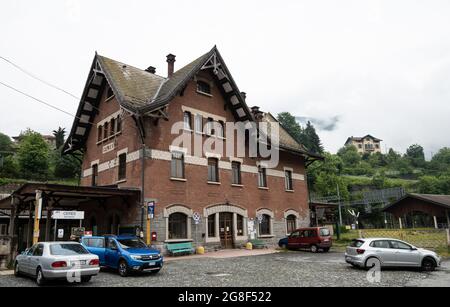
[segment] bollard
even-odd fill
[[[253,246],[251,242],[248,242],[246,245],[246,249],[248,250],[252,250],[253,248]]]

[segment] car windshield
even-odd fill
[[[320,236],[324,237],[329,236],[330,236],[330,230],[327,228],[321,228],[320,231]]]
[[[89,254],[89,253],[82,245],[78,244],[52,244],[50,247],[50,252],[52,255],[59,256],[69,256],[80,255]]]
[[[364,241],[360,240],[353,240],[350,245],[350,247],[357,247],[357,248],[361,247],[364,243]]]
[[[117,240],[121,245],[121,247],[125,249],[134,248],[146,248],[147,246],[143,241],[137,238],[131,238],[129,239],[121,239]]]

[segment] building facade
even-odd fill
[[[381,153],[381,144],[382,140],[374,137],[370,135],[367,135],[363,137],[353,137],[353,136],[348,138],[345,144],[345,146],[355,146],[360,154],[364,154]]]
[[[276,119],[269,113],[262,113],[257,107],[247,108],[245,93],[239,91],[218,50],[215,46],[211,51],[179,70],[174,71],[175,55],[168,55],[168,77],[157,76],[153,67],[142,70],[96,54],[72,130],[64,148],[66,155],[83,151],[82,177],[81,184],[85,186],[112,186],[141,189],[141,200],[132,207],[115,204],[114,209],[86,212],[86,228],[97,233],[117,233],[122,228],[141,227],[144,234],[151,233],[156,237],[155,245],[162,246],[166,243],[188,241],[211,249],[240,247],[251,239],[262,239],[272,244],[297,227],[310,225],[310,216],[306,175],[306,165],[321,157],[309,153],[281,127],[279,135],[279,164],[269,168],[260,153],[253,157],[238,154],[238,132],[228,130],[228,123],[277,125]],[[147,212],[145,204],[150,202],[157,204],[147,232]],[[201,153],[193,153],[196,142],[201,142]],[[245,135],[245,152],[249,152],[249,139]],[[213,150],[205,150],[205,143],[214,143]],[[176,143],[181,136],[190,142]],[[173,129],[181,123],[181,129]],[[270,147],[276,143],[270,140]]]

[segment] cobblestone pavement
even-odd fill
[[[117,287],[138,286],[166,286],[201,287],[206,286],[243,287],[256,286],[260,287],[269,286],[302,286],[395,286],[449,286],[450,262],[444,262],[444,266],[436,272],[426,273],[415,270],[382,270],[380,283],[369,283],[366,278],[367,272],[363,270],[353,268],[344,262],[342,253],[314,254],[306,252],[283,252],[275,254],[222,259],[208,258],[181,260],[167,262],[163,270],[157,274],[143,274],[121,279],[115,272],[103,271],[89,283],[77,286]],[[34,280],[26,278],[16,278],[12,276],[0,276],[0,287],[11,286],[35,286]],[[68,285],[67,283],[53,282],[49,285]]]

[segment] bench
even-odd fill
[[[267,246],[265,242],[265,241],[258,239],[254,239],[249,241],[252,245],[254,249],[262,249],[267,248]]]
[[[184,243],[170,243],[166,244],[166,248],[170,255],[175,256],[173,255],[184,254],[190,254],[194,253],[195,249],[193,247],[191,242],[186,242]]]

